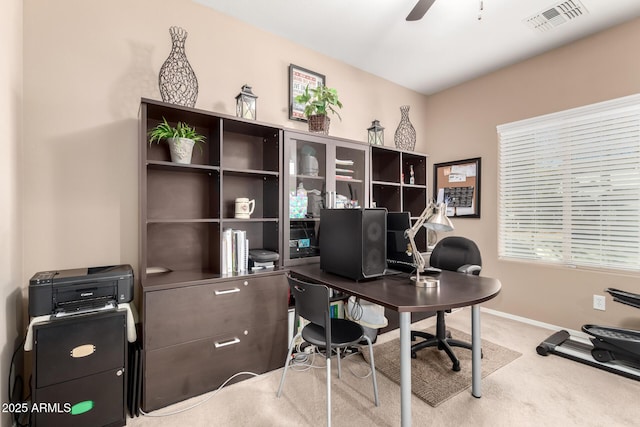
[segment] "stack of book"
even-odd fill
[[[334,301],[330,303],[330,318],[344,319],[344,302],[341,300],[337,300],[339,301]]]
[[[245,230],[224,229],[222,236],[222,261],[221,270],[222,274],[243,273],[249,270],[248,266],[249,244]]]
[[[342,179],[353,179],[354,170],[347,168],[354,165],[354,162],[351,160],[346,160],[336,159],[336,167],[335,171],[336,173],[336,177]]]

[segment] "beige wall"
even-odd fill
[[[482,156],[482,206],[481,219],[458,219],[454,221],[455,233],[470,237],[477,241],[483,253],[483,273],[501,279],[504,288],[497,299],[487,304],[490,308],[569,328],[578,329],[585,323],[621,325],[640,327],[640,317],[637,310],[612,301],[603,291],[607,286],[640,293],[640,277],[585,270],[553,267],[497,260],[497,191],[498,145],[496,133],[497,125],[640,92],[640,58],[636,53],[640,35],[640,18],[623,25],[439,93],[428,98],[426,125],[427,151],[433,163]],[[592,310],[592,297],[595,293],[607,296],[607,312]]]
[[[22,254],[19,192],[20,184],[20,151],[22,108],[22,0],[9,0],[4,3],[0,17],[0,94],[0,148],[2,153],[0,160],[0,320],[0,402],[8,403],[7,384],[10,361],[15,347],[19,344],[19,340],[22,334],[21,276]],[[10,415],[2,411],[0,425],[11,426]],[[17,371],[21,372],[21,358],[18,358]]]

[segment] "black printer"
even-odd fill
[[[51,314],[67,314],[102,309],[111,305],[115,306],[119,303],[125,303],[133,300],[134,288],[133,268],[129,264],[118,265],[62,270],[38,272],[29,281],[29,315],[33,317]]]

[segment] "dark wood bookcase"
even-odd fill
[[[418,218],[427,205],[428,196],[427,187],[427,155],[414,152],[410,152],[382,146],[371,146],[370,154],[371,158],[371,201],[378,207],[385,207],[390,212],[409,212],[412,219]],[[422,252],[427,251],[427,235],[424,228],[416,237],[416,243]],[[414,172],[414,183],[410,185],[410,171],[412,165]]]
[[[141,105],[140,147],[141,151],[140,186],[141,252],[140,277],[144,283],[148,270],[164,269],[179,273],[200,272],[203,279],[217,277],[221,271],[221,233],[224,228],[246,229],[250,248],[261,248],[281,253],[279,226],[281,215],[280,174],[282,163],[282,130],[272,126],[186,107],[176,106],[143,98]],[[173,124],[179,121],[185,122],[207,137],[201,151],[195,147],[191,165],[171,163],[167,144],[148,144],[147,132],[164,119]],[[234,219],[235,201],[239,196],[255,200],[255,209],[250,219]],[[172,280],[170,274],[164,276],[168,281]]]
[[[228,228],[246,231],[250,249],[265,249],[282,254],[281,213],[282,130],[267,124],[143,98],[140,109],[140,186],[139,193],[140,235],[139,278],[142,291],[141,307],[142,355],[142,410],[150,411],[214,389],[238,371],[264,372],[281,367],[286,353],[288,288],[280,259],[274,268],[252,273],[222,273],[222,231]],[[187,123],[207,138],[201,150],[195,147],[191,165],[171,163],[167,143],[149,144],[148,132],[164,119],[174,126],[178,121]],[[255,210],[249,219],[235,219],[235,198],[255,199]]]
[[[427,185],[427,155],[414,152],[410,152],[382,146],[371,146],[370,154],[371,158],[371,201],[378,207],[385,207],[390,212],[409,212],[413,221],[420,215],[427,205],[428,198]],[[392,310],[385,309],[385,315],[389,323],[387,327],[381,329],[381,333],[396,329],[400,326],[398,313]],[[427,237],[427,231],[423,228],[418,234],[415,239],[418,249],[422,252],[428,252]],[[411,320],[413,322],[429,317],[434,313],[412,313]],[[414,170],[414,183],[410,185],[410,175],[411,165]]]

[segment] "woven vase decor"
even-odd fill
[[[330,118],[326,115],[311,115],[308,119],[308,126],[309,132],[318,133],[325,134],[323,135],[328,135],[329,131],[330,123]]]
[[[401,113],[401,120],[395,132],[394,141],[397,148],[404,150],[412,151],[415,149],[416,139],[416,132],[409,119],[409,106],[405,105],[400,107]]]
[[[185,41],[188,34],[183,28],[173,26],[169,30],[172,41],[172,48],[170,54],[161,67],[159,74],[159,87],[161,96],[163,101],[179,105],[187,106],[191,107],[195,106],[198,93],[198,84],[196,76],[186,57],[185,50]]]

